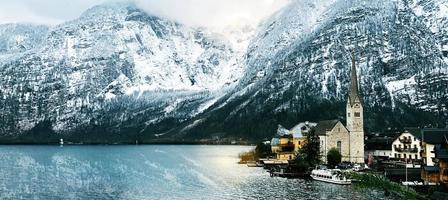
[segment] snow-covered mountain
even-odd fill
[[[205,28],[190,27],[144,12],[134,5],[119,3],[99,5],[86,11],[79,19],[52,27],[13,24],[0,26],[0,103],[1,114],[0,133],[6,141],[45,142],[65,137],[72,141],[97,142],[174,140],[211,137],[209,135],[232,136],[259,139],[273,134],[279,122],[289,127],[298,121],[338,118],[343,120],[344,106],[349,82],[350,52],[355,51],[367,115],[366,123],[369,130],[378,130],[392,126],[413,126],[427,124],[442,126],[447,125],[448,79],[448,0],[381,0],[377,1],[357,0],[294,0],[290,4],[267,19],[255,30],[251,27],[231,27],[219,33]]]

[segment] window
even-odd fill
[[[339,152],[340,154],[341,152],[341,141],[338,141],[337,144],[337,149]]]
[[[354,115],[356,117],[360,117],[360,112],[355,112]]]
[[[398,158],[398,156],[396,152],[394,155],[395,158]]]
[[[412,159],[412,155],[409,155],[409,159]]]
[[[348,117],[350,117],[350,113],[346,113],[348,114]]]
[[[340,132],[340,128],[338,128],[338,132]]]
[[[418,156],[417,155],[413,156],[416,158],[414,159],[418,159]]]
[[[414,141],[416,141],[416,137],[414,137]]]
[[[414,145],[414,148],[417,149],[417,145]]]
[[[398,154],[398,158],[401,158],[401,154]]]

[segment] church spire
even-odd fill
[[[349,97],[350,104],[353,105],[355,102],[356,101],[360,102],[358,85],[358,81],[356,69],[355,56],[353,51],[352,54],[352,59],[351,76],[351,83]]]

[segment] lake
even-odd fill
[[[66,145],[62,147],[56,146],[0,146],[0,199],[384,199],[383,193],[370,190],[366,191],[350,186],[342,186],[308,180],[297,179],[273,178],[261,168],[251,168],[237,164],[238,159],[237,155],[252,148],[248,146],[213,146],[191,145],[144,145],[88,146]]]

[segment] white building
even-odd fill
[[[397,137],[392,144],[392,152],[393,158],[399,159],[402,160],[408,160],[406,161],[411,162],[422,159],[420,154],[421,150],[421,138],[419,129],[407,129]]]

